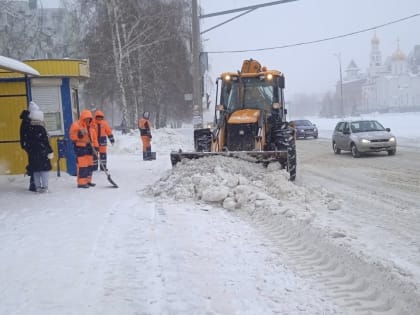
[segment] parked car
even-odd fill
[[[302,138],[313,137],[314,139],[318,138],[318,129],[315,124],[314,124],[309,120],[294,120],[290,122],[290,123],[294,125],[296,132],[296,137],[298,138]]]
[[[332,136],[332,146],[335,154],[340,154],[342,150],[351,152],[353,157],[359,157],[361,153],[374,152],[386,151],[390,155],[394,155],[396,152],[397,141],[395,136],[391,133],[389,128],[384,128],[377,120],[359,120],[355,121],[341,121],[337,123]]]

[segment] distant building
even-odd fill
[[[344,115],[357,114],[376,111],[383,112],[391,112],[420,111],[420,45],[416,45],[407,57],[401,49],[398,42],[395,52],[383,62],[381,52],[379,48],[380,42],[375,33],[371,41],[371,50],[369,58],[369,65],[365,73],[361,73],[353,59],[348,66],[343,81],[337,83],[336,94],[336,99],[340,99],[341,95],[341,85],[342,83]]]
[[[410,70],[412,73],[417,74],[420,72],[420,45],[416,45],[413,50],[410,54],[408,58],[408,59]]]
[[[0,32],[6,36],[0,36],[0,54],[21,59],[50,58],[64,57],[58,56],[56,50],[65,46],[65,26],[64,22],[67,14],[65,9],[61,8],[43,8],[38,6],[36,0],[30,0],[28,1],[0,1]]]
[[[366,83],[366,76],[360,72],[360,68],[356,64],[354,60],[351,60],[345,71],[346,73],[344,77],[342,82],[343,86],[343,110],[345,115],[352,114],[357,114],[362,103],[362,93],[363,87]],[[340,92],[340,99],[341,97],[341,90]]]

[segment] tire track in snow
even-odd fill
[[[409,283],[410,277],[404,279],[395,273],[396,266],[387,263],[399,263],[398,256],[386,257],[388,246],[394,255],[399,253],[398,244],[404,245],[403,250],[407,248],[405,226],[416,235],[415,225],[404,217],[393,216],[391,204],[384,209],[374,198],[370,198],[369,193],[381,193],[380,188],[372,186],[372,178],[365,182],[360,180],[369,173],[370,164],[376,164],[376,159],[362,160],[356,162],[350,157],[341,159],[331,154],[326,153],[315,145],[314,149],[319,156],[302,167],[301,175],[296,184],[301,186],[291,188],[279,178],[279,172],[275,176],[254,166],[237,163],[233,164],[226,160],[218,160],[215,167],[211,164],[201,163],[199,167],[192,162],[179,167],[190,166],[181,170],[182,180],[175,174],[164,179],[154,191],[158,195],[173,195],[172,190],[181,186],[188,189],[180,189],[175,196],[181,198],[195,196],[211,201],[221,200],[204,194],[205,188],[212,182],[224,182],[223,189],[211,191],[222,192],[228,190],[228,197],[221,201],[225,207],[245,218],[251,218],[255,223],[273,242],[289,265],[296,269],[299,275],[313,282],[333,300],[350,314],[392,314],[397,315],[420,314],[419,297],[415,288]],[[319,221],[311,208],[312,198],[316,211],[322,211],[328,222],[339,222],[346,232],[334,231],[334,227]],[[310,184],[304,181],[308,178],[321,185],[326,182],[328,187],[333,187],[333,191],[341,191],[342,194],[324,193],[321,189],[321,196],[316,195],[317,187],[310,189]],[[369,245],[374,244],[382,247],[385,240],[384,255],[380,260],[369,254]],[[344,208],[330,208],[326,206],[330,200],[336,200],[336,195],[342,196],[346,203]],[[362,240],[359,249],[348,239],[336,242],[331,239],[344,237],[348,234],[355,239],[355,244],[359,235]],[[351,161],[353,166],[345,169],[341,163]],[[370,235],[377,237],[371,242],[362,238]],[[233,180],[236,174],[240,174],[247,179]],[[385,158],[379,159],[392,164],[395,160]],[[316,225],[320,223],[323,230],[318,231]],[[377,235],[363,229],[373,229]],[[388,198],[381,204],[385,204],[393,198]],[[356,198],[348,195],[355,191]],[[387,197],[392,195],[385,189]],[[244,166],[238,171],[238,165]],[[307,174],[314,170],[314,175]],[[393,230],[393,223],[398,226]],[[328,216],[335,217],[329,221]],[[366,211],[366,206],[372,212]],[[238,182],[244,184],[236,186]]]
[[[301,276],[309,279],[322,290],[326,292],[330,299],[350,314],[365,315],[381,314],[394,315],[411,315],[420,313],[420,297],[411,292],[410,287],[400,282],[379,266],[372,265],[343,248],[327,241],[315,231],[310,231],[307,226],[294,223],[281,216],[274,217],[267,213],[257,211],[250,219],[261,231],[269,237],[278,249],[278,254],[282,256],[288,264]]]
[[[363,157],[359,159],[355,159],[350,156],[336,156],[331,153],[329,144],[325,142],[301,142],[300,152],[302,161],[301,184],[317,191],[320,187],[326,186],[345,203],[346,207],[334,213],[334,217],[347,225],[349,233],[363,238],[374,231],[374,240],[370,238],[369,245],[382,251],[385,263],[392,266],[401,276],[406,278],[413,277],[418,284],[420,277],[417,267],[420,262],[418,253],[420,236],[419,229],[419,214],[420,202],[418,196],[420,192],[420,176],[418,172],[420,161],[416,152],[404,151],[392,157],[377,155]],[[365,248],[369,256],[369,247]]]

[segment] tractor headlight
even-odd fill
[[[230,81],[231,80],[231,76],[229,75],[225,75],[224,80],[226,81]]]
[[[270,72],[268,75],[267,73],[267,80],[270,80],[270,82],[273,78],[273,76]]]
[[[276,102],[277,103],[273,103],[272,108],[275,109],[279,109],[280,107],[280,103]]]

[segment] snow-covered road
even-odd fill
[[[385,153],[372,154],[355,160],[350,153],[333,154],[330,141],[317,140],[319,141],[298,141],[299,153],[300,176],[296,184],[316,190],[326,188],[335,199],[340,201],[340,209],[319,215],[313,220],[324,230],[331,230],[344,233],[349,243],[367,256],[380,259],[409,280],[412,276],[415,283],[420,284],[420,173],[420,153],[418,149],[400,148],[396,156],[389,156]]]
[[[28,179],[21,176],[1,176],[2,201],[0,220],[0,314],[44,315],[51,314],[223,314],[337,314],[336,307],[306,281],[297,276],[283,264],[270,240],[239,217],[217,206],[191,200],[183,202],[148,195],[143,189],[171,171],[168,155],[158,154],[158,161],[142,162],[138,153],[113,154],[110,163],[112,177],[121,188],[110,188],[104,174],[94,173],[97,187],[86,190],[75,189],[75,178],[64,175],[58,179],[51,173],[50,194],[35,194],[25,190]],[[133,148],[127,147],[128,151],[136,151],[134,141]]]
[[[49,314],[292,314],[420,314],[419,289],[420,282],[419,217],[418,151],[402,150],[393,157],[373,157],[354,159],[346,153],[335,157],[326,139],[298,141],[298,178],[295,184],[288,182],[286,174],[275,165],[268,168],[242,161],[224,158],[202,159],[181,164],[172,170],[169,159],[169,151],[190,142],[191,130],[158,130],[154,135],[158,159],[152,162],[141,162],[139,149],[140,143],[137,133],[117,137],[116,146],[110,148],[110,168],[112,177],[121,188],[111,189],[104,174],[96,173],[94,177],[97,187],[78,191],[75,178],[65,175],[58,177],[51,173],[51,194],[34,194],[26,190],[28,179],[21,176],[0,176],[1,197],[0,216],[0,314],[32,315]]]

